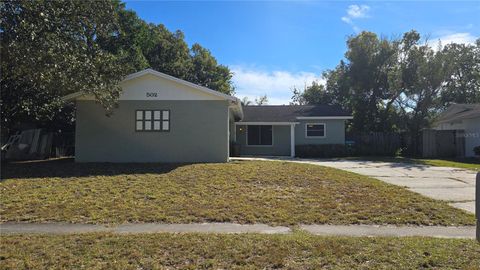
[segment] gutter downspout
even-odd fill
[[[295,157],[295,124],[293,123],[291,124],[290,125],[290,132],[291,146],[290,157]]]

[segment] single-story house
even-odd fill
[[[243,119],[235,123],[236,127],[233,141],[239,145],[239,155],[255,156],[256,155],[279,156],[295,156],[295,146],[299,145],[332,144],[345,144],[345,121],[353,118],[350,114],[342,109],[338,106],[324,105],[277,105],[273,106],[266,105],[262,106],[244,106],[243,111],[244,115]]]
[[[480,104],[452,104],[442,113],[439,116],[435,121],[433,129],[445,131],[455,131],[456,136],[464,138],[464,156],[469,157],[474,157],[473,147],[480,146]]]
[[[105,110],[96,102],[94,97],[81,93],[75,93],[65,97],[65,101],[75,101],[76,108],[75,161],[80,162],[225,162],[229,160],[231,144],[240,145],[240,155],[276,155],[295,156],[295,144],[345,144],[345,119],[352,119],[349,114],[334,106],[243,106],[237,98],[173,77],[151,69],[147,69],[127,76],[120,84],[122,91],[118,104],[112,115],[106,117]]]
[[[94,97],[78,93],[65,97],[65,100],[76,100],[75,161],[80,162],[226,162],[229,157],[229,130],[234,126],[234,122],[242,118],[242,109],[240,101],[236,98],[150,69],[147,69],[127,76],[121,83],[122,93],[117,107],[111,116],[106,116],[103,107],[95,101]]]

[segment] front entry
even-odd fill
[[[238,155],[243,156],[290,156],[294,155],[294,145],[292,136],[294,136],[293,125],[287,124],[282,125],[269,123],[250,123],[246,124],[240,123],[236,123],[234,145],[239,152]]]

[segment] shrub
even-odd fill
[[[306,145],[296,145],[296,156],[303,158],[323,158],[344,157],[349,155],[346,145],[340,144],[323,144],[315,145],[310,144]]]
[[[473,150],[475,154],[475,155],[480,156],[480,146],[477,146],[473,148]]]

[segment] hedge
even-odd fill
[[[308,144],[306,145],[297,145],[295,148],[295,152],[297,157],[306,158],[324,158],[343,157],[348,156],[351,154],[349,150],[346,145],[340,144],[322,144],[316,145]]]

